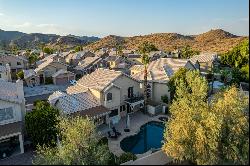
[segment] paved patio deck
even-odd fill
[[[123,117],[118,124],[114,125],[116,129],[120,132],[121,132],[121,136],[120,136],[116,139],[108,138],[108,145],[111,152],[118,156],[119,156],[123,153],[126,153],[121,149],[120,144],[121,140],[128,136],[137,134],[139,131],[141,126],[146,123],[150,121],[157,121],[162,122],[157,118],[162,117],[167,117],[167,115],[163,114],[162,114],[155,116],[150,116],[139,111],[130,115],[130,132],[124,132],[124,130],[126,127],[126,117]],[[153,152],[149,151],[143,154],[138,154],[136,155],[139,159],[140,158],[147,155],[152,153]]]

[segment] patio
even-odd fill
[[[121,132],[121,136],[120,136],[116,139],[108,138],[108,145],[111,152],[116,155],[119,156],[123,153],[126,153],[121,149],[120,145],[120,141],[126,137],[133,135],[139,132],[141,126],[146,123],[150,121],[156,121],[161,122],[159,119],[159,117],[166,117],[168,116],[164,114],[160,114],[156,116],[150,116],[139,111],[136,112],[130,115],[130,128],[129,126],[130,132],[124,132],[124,130],[126,127],[126,117],[122,118],[118,124],[114,125],[116,129],[120,132]],[[149,151],[143,154],[138,154],[136,155],[139,159],[140,158],[147,155],[152,153],[153,152]]]

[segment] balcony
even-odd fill
[[[131,104],[129,103],[133,104],[131,103],[136,103],[140,101],[144,101],[144,97],[143,94],[136,94],[138,95],[133,94],[132,97],[129,98],[128,96],[125,96],[125,102]]]

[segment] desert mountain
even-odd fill
[[[90,44],[85,47],[91,50],[96,50],[103,47],[114,47],[114,43],[120,43],[124,48],[129,49],[137,49],[139,45],[145,41],[148,41],[154,44],[158,49],[163,50],[172,50],[183,47],[183,46],[188,45],[192,47],[193,49],[201,51],[211,51],[220,53],[225,52],[229,50],[248,37],[238,36],[232,34],[221,29],[217,29],[215,30],[211,30],[207,32],[197,35],[183,35],[175,33],[158,33],[147,35],[142,36],[126,37],[116,36],[112,35],[105,37],[100,40]]]

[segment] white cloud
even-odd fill
[[[4,16],[4,13],[0,13],[0,16]]]
[[[32,25],[32,23],[28,22],[24,22],[24,23],[16,25],[14,26],[17,28],[25,28],[33,26]]]

